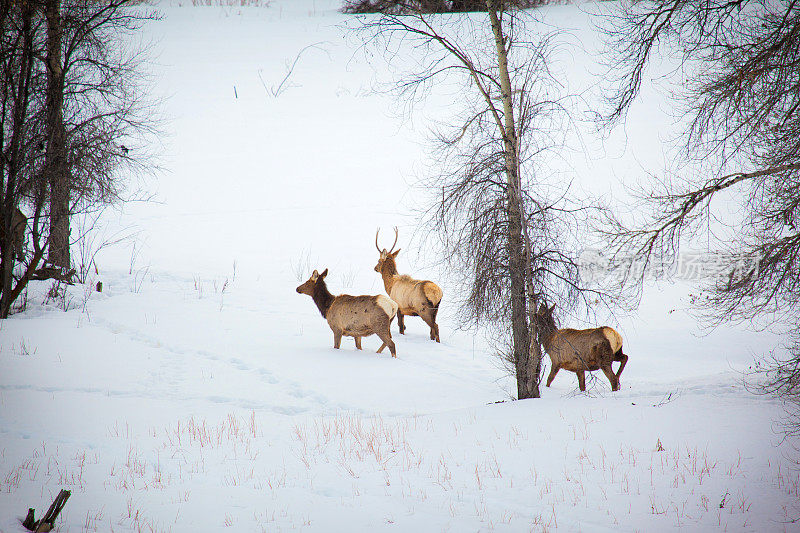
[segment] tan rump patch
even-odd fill
[[[622,338],[620,334],[610,327],[604,327],[603,332],[610,344],[613,353],[617,353],[622,346]]]
[[[390,318],[394,318],[397,312],[398,308],[398,304],[391,299],[383,295],[378,295],[376,301],[376,302],[384,311]]]
[[[435,306],[438,305],[442,298],[443,294],[442,290],[438,286],[432,282],[426,281],[423,286],[423,290],[427,299]]]

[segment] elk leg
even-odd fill
[[[582,370],[577,370],[576,374],[578,378],[580,391],[584,392],[586,391],[585,376],[585,372]]]
[[[613,371],[611,364],[601,366],[601,369],[609,380],[611,385],[612,391],[615,391],[619,390],[619,383],[618,379],[616,375]]]
[[[393,342],[389,328],[388,327],[385,333],[381,332],[375,332],[383,342],[377,353],[381,353],[384,348],[388,346],[391,354],[393,358],[396,358],[396,354],[395,343]]]
[[[335,349],[339,349],[341,344],[342,334],[334,331],[334,347]]]
[[[553,365],[549,374],[546,385],[549,388],[551,384],[560,368],[560,366],[558,365]]]
[[[628,360],[628,356],[620,351],[619,362],[620,360],[621,364],[616,374],[617,379],[619,380],[621,374]]]
[[[400,334],[404,334],[405,330],[404,320],[404,316],[398,309],[397,315],[399,330]]]
[[[435,319],[438,309],[432,308],[428,308],[420,311],[419,316],[429,325],[430,329],[430,339],[440,343],[438,331],[438,327],[435,322]]]
[[[356,349],[358,350],[362,350],[361,341],[361,337],[356,336],[354,337]]]
[[[440,342],[439,331],[438,324],[436,324],[436,319],[438,312],[438,308],[432,308],[431,311],[432,334],[436,337],[432,336],[431,339],[436,341],[437,343]]]

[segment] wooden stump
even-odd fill
[[[51,531],[54,527],[54,523],[67,501],[71,494],[70,491],[62,489],[59,493],[42,519],[34,521],[34,508],[29,508],[28,513],[22,525],[27,529],[36,533],[42,533]]]

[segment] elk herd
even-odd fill
[[[397,317],[400,334],[405,334],[405,316],[419,316],[430,328],[430,339],[440,343],[439,329],[436,319],[443,292],[439,286],[430,280],[419,280],[404,274],[399,274],[396,262],[400,249],[394,251],[398,238],[398,231],[395,227],[395,241],[390,249],[380,249],[377,230],[375,244],[380,257],[373,270],[380,274],[388,297],[383,295],[368,295],[354,296],[343,294],[335,296],[329,292],[325,279],[329,269],[320,273],[315,269],[309,279],[296,288],[296,292],[310,296],[334,334],[334,348],[340,349],[342,336],[354,337],[356,349],[361,350],[361,338],[375,334],[383,341],[377,353],[388,347],[393,358],[397,358],[396,347],[391,335],[391,322]],[[622,350],[622,336],[609,326],[582,330],[557,328],[553,315],[554,306],[541,305],[534,315],[540,342],[551,361],[551,368],[546,384],[549,388],[559,370],[564,369],[575,373],[578,379],[580,390],[586,391],[585,373],[601,369],[611,383],[612,392],[620,389],[620,377],[628,359]],[[620,362],[618,370],[613,372],[612,362]]]
[[[439,330],[436,320],[439,304],[443,295],[442,290],[432,281],[415,279],[398,273],[395,260],[400,250],[394,251],[394,247],[397,243],[398,232],[395,227],[395,242],[388,251],[378,246],[378,233],[376,233],[376,247],[380,255],[375,271],[381,273],[388,297],[381,295],[371,296],[331,295],[324,280],[328,272],[327,268],[320,274],[315,270],[307,281],[296,288],[297,293],[310,295],[322,315],[327,321],[334,335],[334,348],[340,348],[342,335],[354,337],[356,348],[361,350],[361,337],[376,334],[384,342],[376,353],[381,353],[384,348],[388,346],[392,357],[396,357],[395,344],[391,338],[390,324],[397,315],[401,335],[405,333],[404,316],[420,316],[430,327],[430,339],[439,342]]]
[[[437,284],[429,280],[420,280],[399,272],[396,262],[400,249],[394,251],[398,238],[398,231],[395,227],[395,240],[390,249],[380,249],[377,230],[375,243],[379,256],[374,269],[381,277],[387,295],[367,295],[355,296],[344,294],[335,296],[329,291],[325,280],[329,269],[320,273],[315,269],[307,281],[296,288],[297,293],[309,295],[334,334],[334,348],[339,349],[343,336],[353,337],[356,349],[361,350],[361,338],[375,334],[383,341],[377,353],[388,347],[393,359],[398,355],[389,327],[396,316],[400,334],[405,334],[405,316],[418,316],[430,327],[430,340],[440,342],[440,332],[436,320],[443,292]],[[554,306],[541,305],[533,317],[540,342],[551,361],[551,369],[545,385],[549,387],[560,369],[567,370],[576,374],[581,392],[586,390],[585,373],[600,370],[606,375],[614,392],[620,389],[620,377],[628,359],[622,350],[622,336],[610,326],[580,330],[572,329],[557,329],[553,314]],[[24,260],[24,236],[27,218],[17,209],[12,215],[11,236],[12,255],[20,261]],[[618,370],[613,372],[612,362],[620,362]]]

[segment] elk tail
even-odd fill
[[[443,294],[442,290],[435,284],[431,282],[425,282],[423,285],[423,292],[428,302],[429,306],[433,308],[437,308],[442,298]]]
[[[604,337],[608,340],[610,347],[614,354],[615,360],[620,360],[616,358],[621,357],[622,351],[623,340],[621,336],[617,331],[612,328],[606,326],[602,328],[603,333]]]
[[[396,315],[399,308],[398,304],[390,298],[383,295],[378,295],[376,301],[378,305],[382,308],[387,315],[391,321]]]

